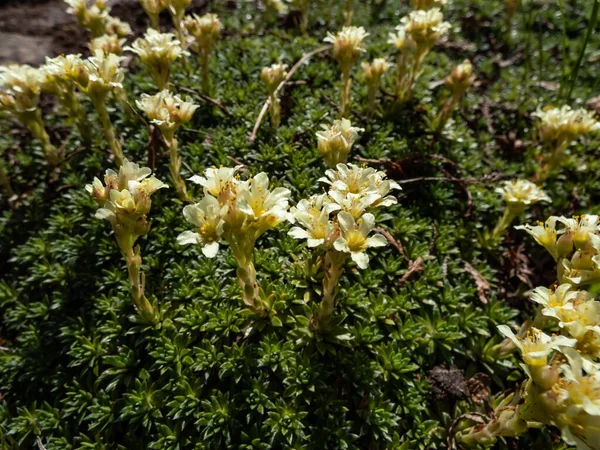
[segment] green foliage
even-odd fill
[[[198,248],[179,247],[174,238],[186,228],[181,202],[167,189],[153,195],[151,231],[140,242],[147,282],[146,295],[159,304],[161,319],[154,328],[137,323],[124,264],[107,224],[94,218],[94,203],[82,187],[112,165],[98,129],[89,148],[81,149],[78,133],[65,126],[59,111],[47,111],[46,122],[52,138],[63,144],[68,158],[57,173],[46,173],[42,148],[9,120],[1,120],[0,146],[8,162],[14,191],[23,194],[16,209],[2,208],[0,231],[0,449],[34,448],[38,441],[49,449],[422,449],[445,449],[448,430],[461,413],[482,409],[468,398],[437,398],[426,378],[432,367],[456,365],[468,378],[480,371],[492,377],[492,393],[515,387],[520,376],[515,361],[496,361],[486,356],[491,344],[500,341],[495,325],[512,322],[526,306],[526,285],[510,272],[524,266],[508,266],[506,253],[524,244],[535,272],[534,285],[550,285],[554,276],[548,256],[524,234],[511,230],[499,249],[484,250],[476,237],[493,226],[504,207],[490,182],[469,185],[472,208],[461,184],[429,180],[404,184],[397,204],[377,221],[402,243],[409,259],[423,258],[422,269],[399,283],[410,267],[394,246],[376,250],[369,268],[360,272],[351,263],[343,276],[331,334],[315,337],[310,328],[311,309],[319,300],[320,282],[316,264],[302,243],[288,237],[286,224],[258,241],[256,267],[264,294],[274,306],[268,319],[255,322],[243,314],[232,254],[225,249],[213,261],[203,257]],[[557,104],[553,85],[563,77],[555,61],[562,53],[562,19],[553,6],[525,5],[515,17],[514,46],[503,44],[503,1],[454,1],[446,17],[454,26],[450,41],[475,45],[437,46],[429,57],[411,103],[397,109],[383,93],[379,117],[364,119],[367,93],[357,69],[353,86],[353,123],[367,129],[349,157],[403,159],[405,172],[393,174],[396,178],[441,177],[445,169],[476,180],[491,172],[502,178],[528,177],[535,172],[537,148],[530,113],[540,105]],[[266,171],[277,184],[291,189],[293,201],[318,192],[325,165],[317,153],[314,130],[336,116],[339,70],[326,54],[316,56],[293,77],[303,82],[287,86],[282,93],[282,126],[276,131],[263,122],[255,144],[247,140],[266,94],[260,82],[260,68],[282,58],[288,65],[319,46],[327,30],[324,17],[311,16],[308,37],[291,28],[262,27],[255,3],[239,3],[234,9],[212,2],[227,31],[214,47],[211,73],[214,97],[226,107],[232,117],[205,101],[189,125],[178,132],[184,179],[211,165],[234,165],[230,157],[247,164],[251,172]],[[599,213],[594,194],[600,189],[597,138],[573,145],[567,166],[544,186],[554,203],[535,207],[527,218],[543,219],[550,214]],[[444,87],[430,89],[426,83],[443,79],[455,64],[468,57],[473,61],[480,84],[466,96],[461,114],[456,112],[450,134],[436,139],[425,127],[445,100]],[[353,20],[371,33],[367,41],[369,59],[393,53],[385,38],[408,8],[386,1],[357,4]],[[145,162],[149,135],[143,122],[116,106],[110,112],[128,159]],[[566,1],[566,54],[573,62],[585,31],[586,8],[572,9]],[[572,97],[587,100],[594,94],[595,68],[583,60]],[[130,101],[154,88],[134,60],[125,84]],[[173,90],[199,87],[198,62],[191,58],[191,75],[177,63],[172,75]],[[551,448],[555,440],[549,431],[532,431],[518,444],[520,448]],[[492,284],[485,305],[479,300],[475,280],[465,270],[466,260]],[[157,177],[168,180],[167,158],[158,154]],[[456,162],[456,169],[427,156],[436,154]],[[383,82],[383,91],[392,92],[392,75]],[[592,35],[587,48],[599,48],[599,37]],[[333,14],[341,24],[343,1]],[[86,104],[90,121],[96,122],[91,105]]]

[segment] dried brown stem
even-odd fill
[[[274,91],[273,97],[276,97],[278,93],[305,61],[317,54],[328,50],[333,46],[328,45],[319,48],[303,55],[298,61],[290,70],[287,74],[285,78]],[[249,142],[254,142],[256,138],[257,133],[261,123],[262,122],[267,111],[270,103],[270,97],[268,97],[263,106],[260,112],[252,132],[249,138]]]

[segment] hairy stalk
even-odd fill
[[[350,69],[342,71],[341,80],[340,106],[341,118],[347,118],[350,113],[350,104],[351,88],[352,80],[350,74]]]
[[[280,124],[281,113],[281,108],[280,103],[275,93],[270,94],[269,113],[271,121],[272,128],[278,128]]]
[[[180,199],[186,202],[190,200],[185,183],[180,174],[180,170],[182,163],[181,156],[178,155],[178,143],[177,139],[173,137],[169,140],[167,144],[169,151],[170,162],[169,163],[169,167],[173,182],[177,193]]]
[[[549,177],[553,170],[561,164],[564,158],[565,152],[568,147],[569,142],[557,142],[551,152],[548,158],[547,157],[532,180],[537,183],[542,183]]]
[[[38,108],[33,111],[29,111],[21,115],[21,120],[29,130],[35,138],[37,138],[40,142],[44,151],[48,163],[54,166],[58,165],[60,162],[58,151],[55,146],[51,143],[50,138],[46,130],[41,114],[41,110]]]
[[[493,243],[500,238],[513,221],[517,216],[517,212],[507,206],[502,216],[494,229],[491,234],[488,242]]]
[[[419,75],[419,69],[422,62],[425,58],[428,52],[427,50],[417,50],[417,53],[415,54],[413,63],[408,74],[404,76],[401,84],[401,88],[397,99],[398,103],[403,103],[410,99],[412,95],[414,88],[415,82]]]
[[[92,128],[89,123],[86,116],[85,111],[74,90],[70,89],[65,91],[62,97],[62,105],[73,120],[84,142],[89,143],[91,140],[91,132]]]
[[[154,323],[156,320],[155,312],[153,307],[144,294],[145,282],[145,277],[141,270],[142,259],[140,252],[140,246],[138,245],[133,249],[131,245],[127,248],[122,250],[124,256],[126,261],[131,289],[131,295],[141,317],[149,323]]]
[[[123,162],[124,158],[120,143],[116,137],[105,103],[105,97],[100,98],[92,98],[93,103],[96,111],[99,116],[100,121],[103,127],[104,135],[115,158],[117,166],[121,166]]]
[[[326,252],[323,258],[323,269],[324,271],[322,301],[321,301],[315,323],[317,330],[325,331],[329,326],[335,305],[335,298],[338,292],[339,279],[343,272],[343,264],[347,258],[347,254],[333,249]]]
[[[440,133],[444,128],[447,122],[451,115],[458,105],[459,100],[453,95],[445,101],[443,106],[434,120],[434,129],[436,133]]]
[[[238,265],[236,272],[241,289],[242,302],[252,311],[259,314],[263,313],[262,305],[256,305],[259,298],[259,288],[256,277],[256,272],[253,260],[254,258],[253,252],[255,240],[247,236],[243,236],[241,240],[230,232],[225,235],[226,240],[230,245],[234,256]]]

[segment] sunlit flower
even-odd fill
[[[595,215],[587,215],[586,214],[579,216],[575,216],[572,218],[559,217],[557,220],[565,225],[565,237],[569,236],[576,248],[581,249],[589,242],[591,234],[597,234],[600,232],[599,217]]]
[[[269,93],[273,93],[285,78],[287,74],[287,64],[280,62],[270,65],[272,66],[263,67],[261,71],[261,80],[266,86]]]
[[[558,217],[552,216],[547,219],[545,223],[538,222],[538,224],[534,226],[528,225],[524,225],[516,226],[515,229],[524,230],[532,236],[533,236],[537,243],[541,245],[557,260],[560,256],[556,245],[558,232],[557,233],[556,224]]]
[[[225,193],[232,190],[232,186],[237,183],[236,174],[243,166],[239,165],[233,168],[224,167],[216,168],[215,167],[206,169],[203,173],[203,176],[195,175],[188,179],[197,184],[201,185],[204,189],[205,194],[209,194],[219,199]]]
[[[337,191],[344,195],[349,194],[354,194],[365,196],[372,194],[377,194],[378,198],[372,202],[369,206],[390,206],[397,203],[397,198],[388,195],[392,189],[402,189],[395,181],[387,179],[385,173],[371,168],[358,166],[354,164],[337,164],[336,170],[330,169],[326,171],[326,176],[318,180],[330,184],[332,191]],[[369,197],[373,199],[376,197]]]
[[[328,166],[333,167],[340,163],[346,163],[349,153],[353,145],[358,138],[360,132],[364,131],[364,129],[352,126],[350,120],[346,119],[340,120],[334,120],[333,125],[322,125],[322,130],[316,133],[318,141],[318,150],[323,156]]]
[[[526,206],[534,204],[541,201],[551,202],[550,198],[546,193],[533,183],[527,180],[520,179],[515,181],[506,181],[503,187],[496,189],[496,192],[502,195],[506,203],[511,207],[522,210]]]
[[[461,97],[475,81],[475,75],[473,71],[473,66],[469,60],[465,60],[464,62],[455,67],[450,75],[445,80],[446,87],[451,91],[453,96],[457,97]]]
[[[592,132],[600,130],[600,123],[594,118],[594,113],[583,109],[573,109],[566,105],[560,108],[549,108],[539,109],[533,114],[540,119],[539,132],[541,140],[546,143],[556,145],[567,145],[574,140],[583,135]]]
[[[373,83],[378,83],[382,75],[388,70],[391,65],[385,58],[375,58],[371,63],[367,62],[363,62],[362,65],[365,82],[369,85]]]
[[[261,172],[253,177],[247,182],[242,183],[243,188],[238,190],[237,206],[238,210],[247,215],[251,220],[255,222],[258,229],[265,229],[273,228],[288,218],[288,202],[290,194],[290,189],[279,187],[269,191],[269,179],[265,172]]]
[[[195,44],[200,48],[209,50],[216,38],[218,37],[222,27],[221,21],[216,14],[209,13],[201,16],[194,14],[190,17],[187,17],[184,21],[184,26],[188,32],[195,38]]]
[[[341,235],[334,243],[334,248],[338,251],[348,253],[359,268],[364,269],[368,267],[369,257],[365,252],[369,247],[381,247],[387,245],[387,241],[384,236],[377,234],[370,237],[368,236],[375,226],[375,219],[372,214],[367,213],[357,220],[350,214],[344,211],[340,211],[337,215],[337,220],[341,231]]]
[[[554,289],[548,289],[544,287],[539,287],[534,290],[531,296],[532,301],[539,304],[543,307],[542,312],[543,315],[560,319],[574,312],[574,306],[573,301],[577,299],[580,293],[571,289],[574,287],[570,284],[563,284]]]
[[[129,50],[137,54],[160,90],[168,84],[171,70],[171,63],[178,58],[187,53],[181,46],[179,40],[175,39],[175,35],[171,33],[161,33],[151,28],[146,31],[144,38],[139,38],[134,41],[131,47],[126,47],[125,50]]]
[[[178,236],[177,240],[180,245],[191,244],[198,244],[202,245],[202,251],[205,256],[211,258],[217,255],[219,247],[219,241],[223,233],[224,222],[223,216],[226,212],[226,207],[221,206],[216,198],[207,194],[198,204],[184,206],[184,217],[197,228],[197,232],[187,230],[183,232]]]
[[[361,53],[365,52],[364,39],[369,35],[363,27],[357,27],[352,26],[348,27],[343,27],[343,29],[335,35],[329,32],[324,40],[324,41],[334,45],[333,52],[334,59],[339,63],[342,70],[349,69],[357,60]]]
[[[0,66],[0,105],[0,109],[3,108],[13,112],[21,112],[32,111],[36,109],[39,103],[39,97],[45,77],[44,72],[40,70],[27,65],[11,64],[7,66]]]
[[[294,207],[290,211],[290,222],[302,225],[291,228],[288,234],[297,239],[307,239],[307,247],[316,247],[323,244],[333,231],[334,227],[330,217],[331,213],[340,209],[339,205],[331,201],[330,197],[326,194],[312,196],[308,199],[303,199]]]
[[[194,104],[188,99],[185,100],[178,96],[173,94],[166,89],[154,95],[142,94],[141,99],[136,101],[136,105],[143,111],[153,124],[157,125],[167,140],[172,137],[175,131],[183,124],[189,122],[198,106]]]
[[[93,55],[99,50],[106,54],[111,53],[118,55],[121,55],[123,51],[123,45],[127,40],[124,38],[120,38],[116,35],[104,35],[99,37],[98,37],[91,40],[89,46],[88,46]]]
[[[404,28],[400,27],[395,33],[389,33],[387,43],[395,46],[397,50],[402,51],[411,50],[415,47],[415,42],[405,32]]]
[[[105,187],[98,178],[94,179],[93,184],[84,187],[101,207],[96,213],[96,217],[108,220],[115,225],[118,214],[135,214],[136,217],[140,217],[148,213],[150,209],[150,196],[159,189],[168,187],[151,174],[151,169],[140,166],[125,159],[119,170],[118,174],[109,168],[105,174]]]
[[[96,94],[101,95],[111,92],[116,89],[123,89],[122,82],[124,78],[124,74],[123,70],[120,66],[124,58],[114,54],[105,54],[99,50],[93,55],[83,62],[88,74],[88,83],[85,91],[92,96]]]
[[[521,352],[523,360],[527,365],[536,367],[545,366],[548,360],[548,357],[552,351],[558,350],[562,347],[572,347],[577,343],[576,339],[571,339],[565,336],[549,336],[539,329],[532,327],[524,338],[517,337],[507,325],[498,325],[499,332],[511,340]]]
[[[413,11],[407,16],[401,19],[402,24],[396,29],[403,29],[408,36],[415,42],[417,46],[421,45],[425,48],[431,48],[435,42],[448,32],[451,27],[449,23],[444,21],[443,14],[439,8],[434,8],[426,11],[420,10]]]

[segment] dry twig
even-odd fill
[[[274,96],[278,95],[277,94],[290,79],[303,63],[310,58],[315,55],[330,49],[333,46],[328,45],[319,48],[308,53],[303,54],[299,61],[293,66],[287,74],[285,78],[279,85],[274,92]],[[268,109],[270,102],[270,96],[265,102],[260,112],[252,132],[249,138],[250,143],[255,141],[257,133],[261,123]]]

